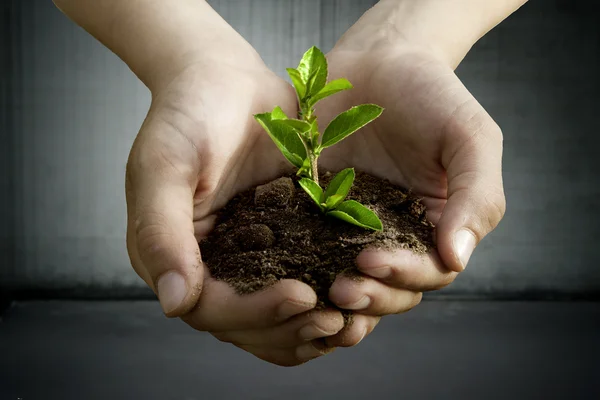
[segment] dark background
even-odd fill
[[[397,390],[422,398],[436,398],[444,393],[433,389],[438,384],[454,388],[456,397],[482,398],[464,377],[474,372],[488,387],[502,381],[497,398],[528,398],[527,393],[565,394],[563,398],[598,398],[600,335],[596,303],[567,301],[600,299],[600,196],[598,150],[600,129],[600,15],[595,1],[533,0],[478,42],[456,72],[505,132],[504,178],[508,210],[500,226],[479,247],[466,270],[450,287],[427,296],[431,301],[381,327],[370,343],[386,344],[376,358],[366,342],[344,358],[333,356],[302,367],[315,381],[307,382],[301,373],[279,375],[281,390],[295,388],[296,396],[309,396],[309,386],[323,379],[315,372],[344,367],[348,378],[379,382],[383,398],[393,398],[396,388],[389,367],[394,359],[396,377],[411,369],[413,378],[398,383]],[[102,359],[108,368],[113,359],[84,353],[116,348],[105,341],[106,335],[122,337],[121,369],[130,371],[131,363],[147,369],[149,364],[127,350],[144,353],[163,337],[202,342],[224,368],[253,369],[256,375],[275,371],[205,337],[162,321],[157,303],[84,303],[85,299],[151,299],[152,295],[130,267],[125,248],[125,204],[123,186],[126,157],[150,102],[150,94],[119,59],[56,10],[50,0],[9,0],[1,3],[0,212],[0,310],[11,299],[76,298],[81,302],[20,302],[7,313],[0,327],[0,399],[3,372],[12,378],[8,387],[15,396],[30,382],[46,382],[42,374],[19,375],[34,363],[75,367],[85,389],[96,372],[91,363]],[[328,51],[339,37],[375,0],[214,0],[209,3],[256,47],[267,63],[282,76],[313,43]],[[62,390],[60,375],[51,375],[56,390],[38,398],[93,398]],[[115,327],[97,330],[92,320],[97,313]],[[195,358],[184,358],[179,365],[204,371]],[[150,390],[140,398],[170,398],[169,394]],[[124,317],[143,308],[139,326]],[[285,394],[260,386],[265,399]],[[162,349],[157,357],[169,364],[174,353]],[[115,398],[130,393],[127,382],[121,382]],[[440,382],[425,376],[431,368],[446,379]],[[151,369],[130,379],[143,379],[161,371]],[[7,351],[15,365],[3,364],[2,350]],[[343,393],[347,399],[364,392],[354,389]],[[415,344],[408,347],[396,345],[400,338]],[[51,347],[41,346],[44,331]],[[78,342],[70,337],[74,331],[82,332]],[[69,351],[80,352],[75,365]],[[161,332],[139,328],[146,323]],[[237,382],[252,388],[252,379]],[[498,298],[515,302],[489,302]],[[562,300],[532,303],[528,300]],[[218,367],[211,376],[221,376]]]

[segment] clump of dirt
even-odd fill
[[[200,242],[202,257],[214,278],[227,282],[234,287],[239,294],[251,293],[273,284],[282,279],[297,279],[311,286],[318,296],[318,308],[335,307],[328,299],[328,291],[338,274],[360,277],[355,260],[360,251],[368,247],[393,249],[398,248],[407,248],[419,253],[424,253],[434,246],[433,237],[434,225],[426,219],[426,208],[416,196],[388,181],[357,171],[355,181],[347,199],[356,200],[375,211],[383,223],[384,230],[380,232],[364,229],[322,214],[317,207],[298,184],[295,176],[282,177],[266,184],[248,190],[236,196],[220,211],[215,228],[209,236]],[[322,186],[326,185],[334,175],[326,172],[321,178]]]

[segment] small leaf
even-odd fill
[[[307,123],[307,122],[295,119],[281,119],[276,122],[281,123],[287,125],[296,130],[300,133],[305,133],[311,130],[311,124]]]
[[[342,196],[342,200],[346,197],[354,181],[355,173],[353,168],[348,168],[339,172],[330,182],[324,194],[327,200],[330,196],[338,195]]]
[[[287,71],[294,86],[299,99],[299,100],[303,100],[306,94],[306,86],[302,78],[300,73],[297,69],[291,68],[286,68]]]
[[[278,106],[276,106],[271,113],[271,119],[274,120],[279,120],[286,119],[288,118],[284,111]]]
[[[364,105],[356,106],[338,115],[327,127],[323,134],[321,147],[326,148],[340,141],[358,130],[381,115],[383,108],[372,104],[366,104]]]
[[[302,167],[304,159],[307,158],[306,150],[302,141],[294,129],[286,124],[279,123],[284,120],[272,120],[272,113],[263,113],[261,114],[257,114],[253,117],[259,122],[288,161],[298,168]]]
[[[346,197],[338,194],[337,194],[327,197],[326,196],[325,206],[326,210],[331,210],[335,209],[344,199]]]
[[[320,74],[319,76],[320,71],[320,67],[310,75],[306,84],[307,90],[307,98],[309,98],[314,94],[318,93],[321,89],[319,87],[319,82]]]
[[[318,141],[320,134],[317,118],[315,118],[311,125],[312,139],[312,141],[315,145],[317,148],[316,143],[317,145]],[[317,149],[313,149],[315,150],[315,153],[317,153]],[[317,155],[320,154],[319,152]]]
[[[321,204],[323,199],[323,192],[321,187],[315,182],[311,179],[307,178],[303,178],[299,180],[299,184],[320,208],[322,208]]]
[[[383,230],[383,225],[378,217],[372,210],[353,200],[349,200],[342,203],[334,210],[327,213],[327,214],[358,226],[379,231]]]
[[[324,54],[317,47],[313,46],[304,54],[298,66],[297,70],[301,77],[303,82],[306,86],[306,92],[304,97],[317,94],[326,84],[328,72],[327,65],[327,61]],[[309,85],[309,80],[312,83]]]
[[[330,82],[324,87],[316,94],[310,97],[309,101],[309,105],[312,107],[319,101],[325,98],[344,90],[352,89],[353,87],[351,83],[346,79],[342,78]]]
[[[307,156],[303,161],[302,165],[298,170],[296,174],[297,176],[308,177],[310,176],[311,165],[310,160]]]

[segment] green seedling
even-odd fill
[[[341,171],[333,178],[324,191],[319,184],[318,167],[318,158],[323,150],[339,142],[366,125],[381,115],[383,108],[373,104],[366,104],[353,107],[334,118],[321,134],[319,130],[314,107],[320,100],[353,87],[349,81],[343,78],[334,80],[327,83],[328,71],[327,61],[323,53],[316,47],[312,47],[304,55],[296,69],[288,68],[288,73],[295,88],[299,104],[298,118],[289,118],[280,107],[276,107],[270,112],[254,115],[255,119],[259,122],[289,162],[298,168],[297,175],[301,177],[299,184],[322,211],[328,215],[365,228],[376,230],[383,230],[382,222],[373,211],[356,201],[345,199],[349,192],[355,177],[354,168],[348,168]]]

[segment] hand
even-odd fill
[[[253,114],[267,111],[278,105],[291,114],[296,110],[295,94],[291,86],[268,70],[259,58],[246,56],[234,66],[225,64],[210,67],[199,63],[189,65],[153,96],[151,108],[132,148],[127,168],[126,185],[128,212],[127,245],[132,264],[136,272],[158,296],[165,314],[170,317],[181,316],[183,320],[196,329],[209,332],[222,341],[230,342],[262,359],[281,365],[296,365],[331,351],[318,338],[337,333],[344,326],[340,311],[311,311],[316,305],[316,293],[308,286],[296,280],[285,280],[266,290],[251,295],[239,296],[225,283],[214,280],[201,260],[198,242],[212,227],[215,212],[237,193],[247,188],[280,176],[289,169],[287,162],[253,118]]]
[[[502,135],[498,126],[462,84],[448,64],[426,48],[402,44],[352,47],[352,29],[328,56],[330,79],[345,77],[354,85],[354,89],[339,94],[323,101],[317,111],[324,123],[351,106],[366,103],[374,103],[386,108],[382,116],[359,132],[324,152],[321,159],[325,168],[336,170],[352,166],[407,188],[422,196],[428,209],[428,217],[436,226],[436,249],[423,258],[405,249],[392,252],[365,250],[358,256],[357,265],[368,278],[359,283],[345,278],[338,278],[330,290],[330,299],[341,308],[354,310],[363,315],[379,316],[407,311],[420,302],[422,291],[439,289],[451,283],[467,263],[475,247],[502,219],[505,207],[501,173]]]

